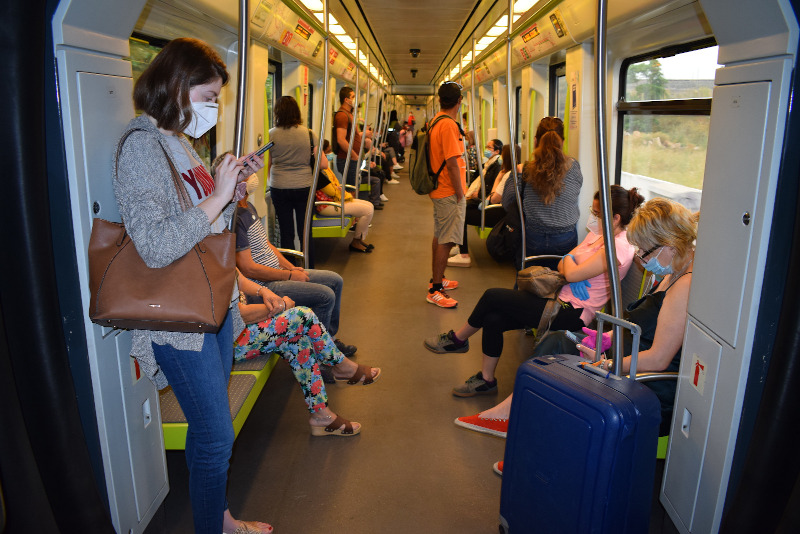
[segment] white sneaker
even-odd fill
[[[404,167],[398,164],[394,164],[393,166],[393,170],[402,170],[403,168]]]
[[[470,267],[471,263],[471,259],[469,255],[457,254],[457,255],[450,257],[447,262],[447,266],[454,267]]]
[[[399,179],[399,175],[397,173],[393,172],[391,174],[391,178],[396,180]]]
[[[386,183],[395,185],[401,183],[396,179],[392,178],[392,179],[387,181]]]
[[[387,198],[385,194],[381,194],[380,196],[380,200],[384,202],[388,202],[389,199]]]
[[[460,253],[460,249],[458,245],[454,245],[449,252],[449,256],[451,257],[455,255]]]

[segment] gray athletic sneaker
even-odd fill
[[[490,382],[485,381],[482,376],[482,372],[479,371],[476,375],[474,375],[467,380],[466,383],[453,389],[452,394],[459,397],[469,397],[477,395],[495,393],[497,392],[497,380]]]
[[[449,332],[440,334],[438,336],[430,338],[424,340],[424,346],[430,351],[438,354],[459,353],[464,353],[469,351],[469,341],[467,340],[462,343],[464,344],[457,344],[454,338],[454,333],[452,329]]]

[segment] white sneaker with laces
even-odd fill
[[[391,174],[391,178],[394,179],[399,179],[399,175],[397,173],[393,172]]]
[[[454,245],[449,252],[449,256],[451,257],[455,255],[460,253],[460,249],[458,245]]]
[[[403,168],[404,167],[398,164],[394,164],[393,166],[393,170],[402,170]]]
[[[392,178],[392,179],[387,181],[386,183],[395,185],[401,183],[396,179]]]
[[[389,200],[384,193],[380,195],[380,200],[384,202],[387,202]]]

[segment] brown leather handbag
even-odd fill
[[[532,266],[519,271],[517,275],[517,286],[519,290],[525,291],[547,300],[537,327],[537,342],[548,332],[553,321],[561,308],[561,304],[557,298],[559,291],[566,283],[565,277],[559,272],[544,266]]]
[[[231,300],[235,277],[235,235],[227,229],[222,233],[208,235],[191,249],[187,254],[162,268],[149,268],[140,257],[123,224],[95,218],[93,224],[88,251],[91,297],[89,314],[92,321],[103,326],[127,329],[184,332],[217,332],[225,319]],[[184,212],[192,206],[178,173],[165,151],[181,206]],[[121,139],[117,149],[116,160],[118,164],[119,153],[127,135]]]

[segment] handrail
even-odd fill
[[[519,184],[519,178],[517,173],[515,128],[514,111],[513,107],[515,102],[512,98],[512,87],[513,83],[511,58],[512,54],[512,38],[513,10],[514,0],[509,0],[508,5],[507,52],[507,92],[509,123],[509,136],[511,164],[511,176],[513,177],[515,193],[521,224],[521,262],[520,269],[524,269],[526,265],[526,230],[524,222],[524,218],[523,207]]]
[[[472,126],[473,136],[475,141],[476,157],[478,168],[478,177],[483,177],[482,153],[478,152],[478,147],[483,144],[479,142],[480,137],[477,122],[478,109],[476,103],[475,68],[471,69],[471,70],[471,78],[470,97],[471,101],[470,106],[470,112],[472,116]],[[473,32],[472,41],[472,55],[474,58],[476,51],[476,39]],[[481,217],[481,230],[485,230],[485,216],[482,210]]]
[[[607,61],[606,57],[607,7],[607,0],[598,0],[597,19],[594,38],[595,47],[594,68],[596,95],[596,120],[595,124],[597,144],[596,148],[597,155],[599,198],[601,208],[603,231],[603,236],[613,236],[612,213],[610,194],[610,183],[608,170],[606,124],[606,83]],[[606,258],[613,315],[621,320],[621,291],[614,239],[604,239],[604,247]],[[615,374],[621,375],[623,353],[622,328],[615,322],[613,339]]]
[[[239,0],[239,24],[238,33],[239,37],[237,45],[238,51],[237,89],[234,134],[234,153],[237,158],[242,156],[244,132],[244,118],[246,107],[247,83],[248,69],[247,65],[249,36],[249,0]]]
[[[323,77],[323,95],[321,116],[320,133],[318,136],[318,144],[316,157],[314,167],[312,173],[312,182],[307,201],[302,247],[303,253],[304,268],[310,268],[310,257],[309,250],[314,204],[318,179],[318,174],[321,166],[322,150],[322,142],[326,125],[326,118],[328,103],[329,67],[329,63],[326,59],[324,63]],[[325,26],[324,38],[324,57],[327,59],[329,54],[329,45],[328,26],[329,22],[328,13],[328,0],[323,0],[324,28]]]
[[[356,162],[356,171],[355,196],[358,197],[358,193],[360,189],[360,178],[361,174],[360,169],[363,158],[363,154],[366,136],[366,130],[367,118],[370,94],[370,85],[372,81],[370,76],[367,76],[367,82],[365,92],[365,99],[364,108],[365,112],[364,116],[365,122],[364,129],[362,132],[360,144]],[[358,120],[357,113],[358,109],[355,109],[354,122]],[[367,63],[369,63],[369,52],[366,53]]]
[[[345,195],[346,175],[342,177],[341,188],[341,205],[340,224],[343,229],[345,225],[345,211],[344,209]],[[360,89],[359,81],[360,73],[360,69],[356,69],[355,87],[354,112],[354,126],[356,122],[358,97],[358,93]],[[356,53],[356,58],[358,56],[360,41],[359,37],[355,37]],[[349,161],[349,151],[345,166]],[[353,133],[351,130],[351,139],[353,139]],[[359,153],[359,160],[360,158],[360,151]],[[363,141],[363,134],[362,139]]]

